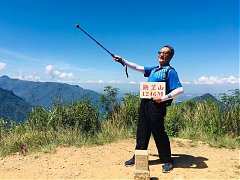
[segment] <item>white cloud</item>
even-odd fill
[[[120,84],[122,82],[118,80],[111,80],[109,81],[108,82],[108,83],[113,84]]]
[[[189,81],[181,81],[182,84],[191,84],[191,82]]]
[[[68,79],[72,79],[74,77],[73,73],[69,72],[68,73],[60,70],[55,69],[53,66],[54,65],[49,64],[51,65],[47,65],[45,68],[46,74],[47,74],[53,77],[54,78],[65,80]]]
[[[40,77],[34,74],[30,75],[19,75],[17,78],[17,79],[31,81],[40,81]]]
[[[87,83],[92,84],[90,83],[95,84],[100,84],[104,83],[109,84],[138,84],[138,82],[133,81],[127,82],[123,82],[119,80],[112,80],[108,81],[98,80],[88,80],[84,82]]]
[[[105,82],[102,80],[88,80],[84,83],[87,83],[92,84],[90,83],[95,84],[101,84]]]
[[[53,70],[53,66],[52,65],[48,65],[45,67],[46,71],[47,74],[51,74]]]
[[[232,75],[231,75],[227,77],[210,76],[202,76],[193,82],[196,84],[210,84],[208,85],[213,84],[235,84],[240,83],[240,77],[236,77]]]
[[[130,81],[129,84],[136,84],[138,83],[134,81]]]
[[[96,81],[88,80],[86,81],[84,82],[86,83],[96,83]]]
[[[5,70],[6,64],[6,63],[0,62],[0,70],[1,72],[4,68]]]

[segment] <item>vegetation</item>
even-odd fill
[[[100,116],[101,112],[99,109],[88,101],[81,101],[67,105],[57,103],[50,109],[46,109],[42,107],[36,107],[29,115],[24,123],[18,124],[4,119],[0,119],[0,155],[2,156],[20,151],[21,144],[27,145],[29,151],[40,151],[38,150],[48,151],[57,146],[62,145],[71,145],[78,146],[94,144],[102,144],[125,138],[135,137],[136,125],[138,118],[138,111],[140,100],[138,95],[130,94],[126,94],[120,104],[117,100],[118,90],[109,86],[105,88],[105,94],[102,98],[101,102],[107,113],[105,116]],[[240,93],[238,89],[226,94],[222,94],[220,99],[221,105],[213,101],[207,99],[203,101],[188,101],[168,107],[168,111],[165,122],[167,131],[170,136],[188,138],[196,140],[201,140],[218,147],[239,148],[240,144],[240,122],[239,118],[240,106]]]
[[[105,112],[103,116],[108,117],[106,116],[111,116],[112,113],[118,110],[120,105],[117,99],[117,97],[119,89],[111,87],[112,86],[106,86],[104,89],[104,94],[100,96],[100,100],[101,106],[104,112]]]

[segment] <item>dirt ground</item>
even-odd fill
[[[0,179],[83,179],[133,179],[135,167],[124,167],[124,161],[130,158],[134,154],[135,140],[133,139],[129,139],[101,146],[83,147],[79,148],[73,147],[60,147],[51,153],[36,153],[25,156],[17,154],[5,157],[6,158],[0,158]],[[156,147],[153,140],[151,140],[149,148],[150,152],[149,162],[150,168],[150,174],[153,179],[172,179],[176,180],[195,179],[224,179],[240,179],[240,150],[233,150],[221,148],[214,148],[200,142],[198,143],[194,143],[189,140],[177,139],[172,139],[171,143],[174,162],[175,167],[170,173],[164,174],[161,171],[161,165],[158,159]]]

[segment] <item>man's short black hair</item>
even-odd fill
[[[171,52],[170,57],[171,60],[174,55],[174,51],[175,52],[173,47],[169,45],[166,45],[162,47],[164,47],[169,48]]]

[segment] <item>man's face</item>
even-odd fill
[[[168,47],[163,47],[163,49],[162,47],[158,53],[158,58],[160,65],[164,65],[169,63],[170,59],[171,51]]]

